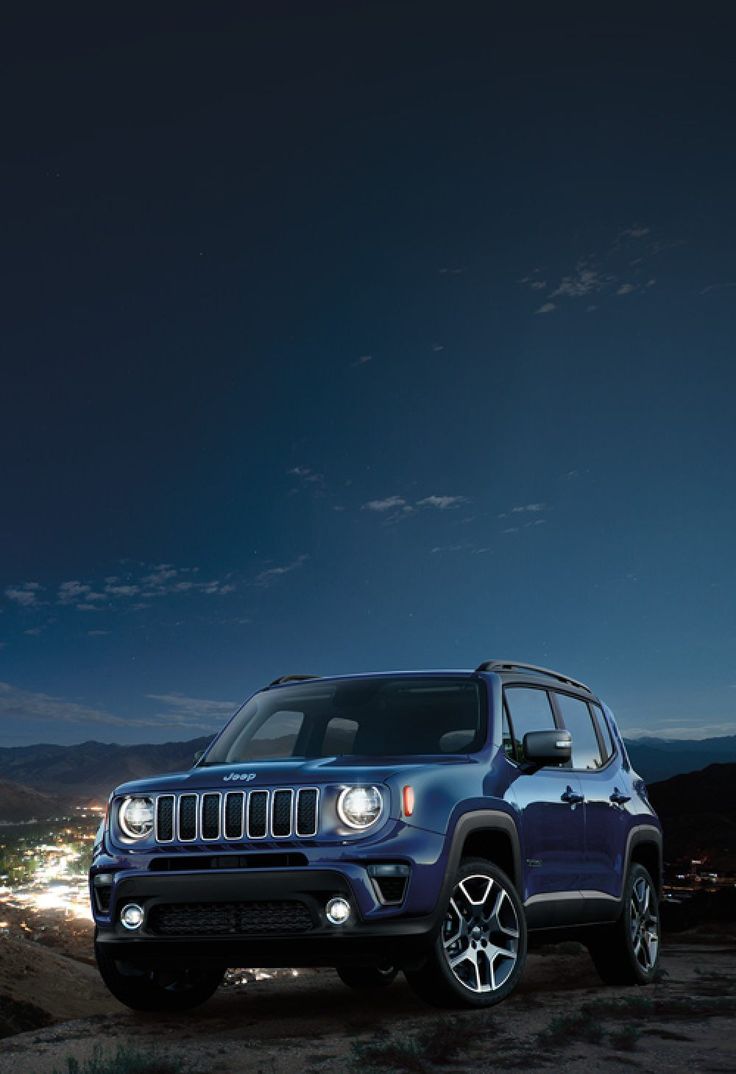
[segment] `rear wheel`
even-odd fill
[[[420,969],[406,972],[408,983],[420,997],[436,1006],[481,1008],[494,1005],[507,997],[519,981],[526,957],[527,941],[526,922],[521,902],[512,882],[501,869],[486,861],[474,859],[463,861],[456,876],[440,933],[426,962]]]
[[[95,944],[95,954],[100,974],[109,991],[121,1002],[134,1010],[153,1011],[179,1011],[193,1008],[203,1003],[212,996],[222,981],[224,970],[185,969],[148,969],[115,959],[105,952],[103,945]]]
[[[336,967],[336,972],[344,984],[356,990],[375,990],[388,987],[394,980],[398,972],[396,968],[390,965],[373,966],[341,965]]]
[[[633,984],[646,985],[653,981],[658,967],[660,946],[659,910],[656,889],[649,873],[641,864],[635,863],[630,867],[624,892],[624,905],[620,916],[614,925],[592,938],[588,944],[596,969],[605,982],[611,984]]]

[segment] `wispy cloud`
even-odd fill
[[[11,601],[22,607],[29,607],[39,603],[39,595],[42,589],[39,583],[35,582],[25,582],[6,588],[5,593],[6,597]]]
[[[62,605],[77,604],[80,602],[89,603],[105,600],[105,593],[96,591],[90,584],[80,582],[79,580],[70,580],[60,584],[57,595],[57,602]]]
[[[309,557],[307,554],[302,554],[289,563],[265,569],[257,575],[254,584],[263,588],[270,586],[280,578],[300,568],[308,561]]]
[[[305,465],[300,465],[294,467],[287,471],[287,475],[297,478],[302,485],[316,490],[324,489],[325,483],[324,475]]]
[[[456,508],[467,502],[467,497],[456,495],[433,494],[411,502],[401,495],[393,495],[382,499],[372,500],[363,504],[361,509],[381,514],[385,514],[390,512],[397,513],[410,514],[417,510],[433,509],[443,511]]]
[[[6,682],[0,682],[0,720],[31,722],[47,721],[77,724],[94,724],[110,726],[152,727],[161,725],[161,721],[156,719],[133,719],[123,718],[112,714],[106,710],[64,700],[46,693],[23,690]]]
[[[201,579],[198,567],[179,567],[163,563],[155,565],[140,564],[133,568],[128,567],[124,576],[108,575],[101,579],[71,579],[58,583],[53,600],[59,606],[84,612],[123,609],[135,610],[146,606],[151,599],[195,593],[220,596],[233,592],[236,586],[229,576],[224,579]],[[7,587],[4,593],[8,600],[24,608],[31,608],[48,602],[41,600],[42,587],[37,582],[25,582]]]
[[[509,510],[498,515],[499,519],[517,523],[512,525],[507,525],[501,532],[505,534],[517,533],[521,529],[546,525],[546,520],[536,516],[547,510],[547,505],[543,502],[532,502],[527,504],[513,506]],[[525,521],[523,516],[531,516]]]
[[[178,693],[148,694],[148,699],[156,702],[163,706],[163,710],[157,714],[157,724],[167,725],[205,730],[218,730],[225,720],[239,707],[240,702],[189,697]]]
[[[494,550],[489,546],[479,547],[471,543],[463,543],[454,545],[436,546],[430,549],[430,554],[434,555],[439,554],[443,554],[466,553],[475,555],[491,553]]]
[[[699,293],[701,296],[717,290],[736,288],[736,282],[725,282],[723,283],[718,283],[710,284],[703,288]]]
[[[372,500],[362,505],[362,510],[366,510],[379,513],[383,513],[394,510],[407,509],[411,510],[411,507],[403,497],[397,495],[393,495],[382,499]]]
[[[546,300],[532,312],[536,315],[551,313],[558,309],[560,301],[568,302],[586,298],[585,312],[592,312],[599,307],[590,301],[592,297],[623,296],[637,293],[642,294],[655,285],[656,279],[643,277],[647,260],[678,244],[647,241],[651,228],[636,223],[622,230],[608,248],[597,254],[591,253],[578,259],[573,268],[562,275],[557,283],[549,283],[551,273],[536,269],[519,279],[519,283],[537,293],[547,290]],[[639,255],[632,258],[632,253]]]
[[[611,279],[610,277],[603,277],[600,272],[593,268],[585,261],[580,261],[571,275],[563,277],[558,286],[550,294],[550,298],[561,296],[573,298],[581,297],[601,291],[607,286]]]
[[[137,595],[140,591],[140,586],[135,584],[111,584],[107,583],[105,587],[105,593],[113,597],[131,597]]]
[[[426,497],[416,502],[416,506],[420,508],[425,507],[435,508],[441,510],[445,510],[455,508],[468,501],[462,496],[438,495],[434,494]]]
[[[355,361],[351,363],[352,367],[360,367],[365,365],[369,363],[374,360],[373,355],[369,354],[359,356]]]

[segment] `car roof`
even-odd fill
[[[473,678],[494,674],[499,675],[503,682],[528,683],[570,691],[590,697],[594,697],[593,691],[586,685],[551,669],[510,661],[488,661],[474,669],[407,669],[322,676],[312,675],[285,675],[271,682],[266,689],[287,687],[308,682],[335,682],[375,678],[423,678],[457,676]]]

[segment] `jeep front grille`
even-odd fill
[[[299,788],[279,788],[272,791],[263,790],[170,794],[162,794],[156,797],[155,836],[157,843],[189,842],[244,841],[267,839],[310,838],[316,836],[319,826],[319,789],[312,787]]]

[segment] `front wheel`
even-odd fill
[[[100,974],[106,986],[115,998],[132,1009],[146,1011],[178,1011],[187,1010],[200,1005],[212,996],[222,981],[224,970],[185,969],[148,969],[115,959],[105,952],[103,944],[95,944],[95,954]]]
[[[527,942],[526,922],[522,904],[511,880],[496,866],[484,860],[474,859],[462,862],[455,879],[440,933],[428,959],[420,969],[405,972],[410,986],[424,1000],[436,1006],[479,1008],[491,1006],[506,998],[519,981],[526,958]]]
[[[393,982],[398,972],[396,968],[390,965],[373,966],[341,965],[336,967],[337,973],[343,983],[352,988],[361,991],[371,991],[386,988]]]
[[[649,873],[641,864],[635,863],[630,868],[624,891],[624,906],[617,922],[590,940],[588,946],[598,973],[606,983],[619,985],[632,984],[646,985],[654,980],[658,966],[660,945],[659,910],[655,886]]]

